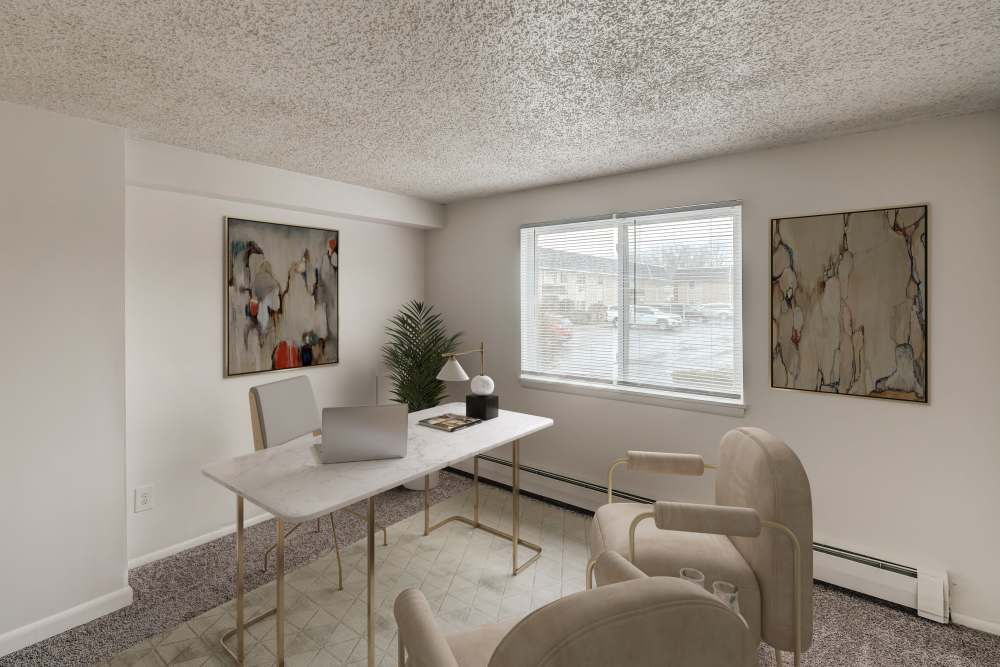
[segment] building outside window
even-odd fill
[[[743,405],[741,286],[740,205],[736,202],[635,214],[615,214],[587,220],[529,225],[521,228],[521,380],[575,388],[587,387],[627,394],[671,397]]]

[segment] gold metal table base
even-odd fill
[[[276,607],[247,620],[244,619],[245,607],[245,550],[244,497],[237,495],[236,543],[237,555],[236,590],[236,627],[221,636],[220,643],[223,649],[240,665],[244,664],[245,652],[245,629],[276,615],[276,644],[277,666],[284,666],[284,554],[285,539],[284,522],[280,519],[275,520],[277,540],[276,545]],[[237,645],[235,651],[226,643],[232,636],[237,636]]]
[[[244,619],[245,603],[245,555],[244,500],[242,496],[237,496],[236,549],[237,553],[236,592],[236,627],[219,638],[223,649],[240,665],[245,663],[245,628],[275,616],[276,627],[276,655],[278,667],[284,667],[285,658],[284,559],[285,533],[282,519],[276,519],[276,606],[248,620]],[[430,525],[430,506],[429,475],[425,476],[424,503],[425,518],[424,535],[450,522],[458,521],[511,541],[512,547],[512,574],[516,575],[535,562],[541,556],[542,548],[519,537],[519,490],[520,486],[519,441],[513,441],[512,519],[512,535],[482,524],[479,520],[479,459],[474,457],[474,520],[458,515],[447,518],[433,526]],[[375,661],[374,633],[375,629],[375,496],[367,500],[367,622],[366,637],[368,666],[374,667]],[[535,554],[522,564],[518,564],[518,545],[534,550]],[[235,650],[226,642],[234,636],[238,637]]]
[[[519,537],[519,501],[520,479],[519,456],[519,441],[515,441],[511,444],[513,449],[512,464],[512,535],[481,523],[479,519],[480,500],[479,485],[479,458],[474,456],[474,518],[470,519],[461,515],[450,516],[432,525],[430,523],[430,506],[429,475],[425,476],[424,501],[424,536],[451,522],[460,522],[510,541],[512,545],[512,572],[515,576],[539,559],[542,552],[542,547]],[[522,564],[518,564],[518,548],[519,544],[536,552]]]
[[[221,636],[220,641],[222,648],[239,664],[243,664],[243,660],[239,657],[240,647],[235,650],[230,647],[227,643],[229,639],[238,633],[239,627],[230,630]],[[244,629],[248,628],[275,615],[277,611],[277,606],[246,621],[243,625]],[[239,644],[244,643],[240,640]]]

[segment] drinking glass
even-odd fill
[[[680,578],[695,584],[703,588],[705,587],[705,577],[703,573],[696,569],[688,567],[680,569],[679,574]]]
[[[715,581],[712,585],[712,590],[715,596],[723,602],[736,614],[740,614],[738,596],[738,587],[730,582],[722,581]]]

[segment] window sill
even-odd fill
[[[669,392],[644,389],[620,387],[611,387],[604,385],[526,375],[522,375],[519,379],[522,386],[526,388],[646,404],[718,415],[736,417],[744,416],[747,408],[745,404],[737,400],[696,398]]]

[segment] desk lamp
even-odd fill
[[[492,379],[484,374],[484,343],[481,343],[479,348],[460,352],[442,354],[447,359],[437,376],[438,380],[449,382],[461,382],[468,381],[469,377],[457,359],[457,357],[477,352],[480,354],[481,367],[480,374],[472,378],[470,384],[470,392],[466,397],[466,415],[484,420],[492,419],[498,416],[499,404],[499,397],[493,393],[496,384]]]

